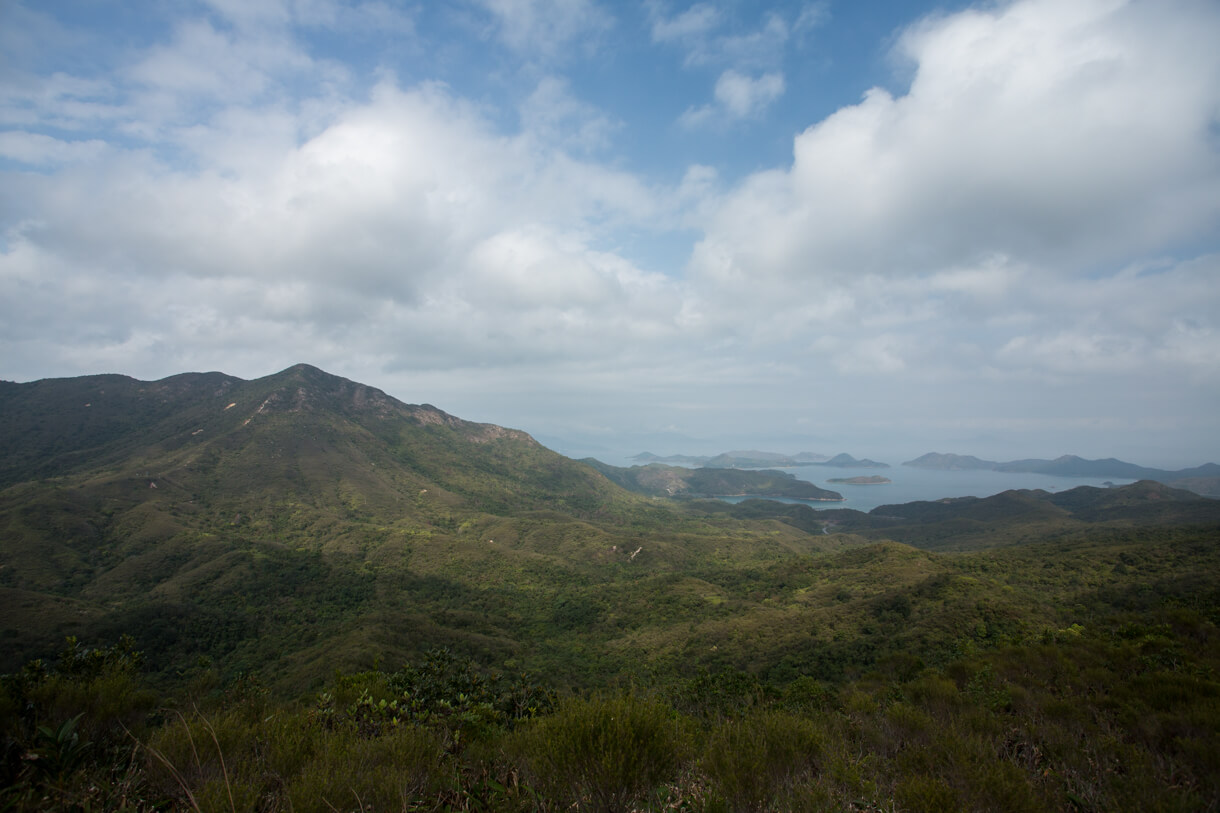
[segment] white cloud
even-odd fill
[[[684,63],[689,67],[727,65],[743,70],[765,70],[775,68],[781,60],[791,33],[789,25],[781,14],[766,12],[756,28],[738,33],[740,29],[730,25],[731,19],[717,8],[707,3],[697,3],[679,14],[667,16],[661,7],[655,3],[650,5],[651,33],[654,42],[676,45],[685,51]],[[807,24],[812,21],[807,17],[799,17]]]
[[[108,148],[104,141],[93,139],[78,141],[65,141],[40,134],[17,131],[0,132],[0,157],[33,166],[51,166],[97,159]]]
[[[609,146],[611,135],[621,128],[621,124],[593,106],[583,102],[572,94],[569,83],[560,78],[549,75],[540,81],[534,91],[520,106],[520,113],[522,130],[544,143],[581,152],[591,152]]]
[[[663,6],[654,2],[649,5],[653,42],[677,46],[685,52],[684,65],[695,68],[721,67],[720,73],[713,90],[713,101],[707,104],[688,107],[679,117],[678,122],[683,128],[694,129],[757,118],[776,102],[785,92],[784,76],[781,66],[793,30],[788,21],[778,13],[767,11],[754,28],[743,28],[717,7],[706,3],[698,3],[677,14],[668,15]],[[819,22],[822,6],[807,5],[798,13],[796,22],[802,34]]]
[[[784,93],[784,79],[781,73],[768,73],[754,79],[730,69],[721,75],[715,87],[715,104],[687,109],[679,119],[679,123],[688,128],[695,128],[718,122],[733,121],[758,117]]]
[[[24,177],[10,191],[33,219],[9,227],[0,256],[0,284],[26,314],[72,316],[61,300],[73,300],[79,325],[122,324],[124,329],[38,337],[26,356],[89,368],[125,358],[127,370],[167,365],[217,368],[230,349],[260,346],[260,357],[290,361],[305,352],[325,367],[363,357],[388,367],[429,369],[546,359],[618,359],[639,355],[648,343],[673,334],[682,302],[675,284],[596,246],[622,225],[656,223],[659,197],[629,174],[571,157],[557,143],[556,115],[582,116],[589,111],[565,98],[562,86],[545,87],[522,133],[499,135],[477,109],[434,83],[404,90],[386,81],[365,102],[336,109],[318,133],[298,143],[305,114],[236,106],[176,135],[206,162],[203,169],[170,166],[141,151],[115,150],[105,162],[86,160],[76,172]],[[55,140],[9,136],[0,145],[31,160],[60,160],[63,145]],[[35,320],[13,318],[9,342],[41,333]]]
[[[528,84],[498,100],[387,68],[362,78],[312,52],[300,27],[330,23],[352,32],[384,6],[289,2],[253,10],[220,2],[208,17],[173,25],[163,41],[115,60],[118,70],[86,78],[64,72],[0,79],[0,156],[22,169],[0,168],[0,346],[7,377],[114,370],[148,377],[197,368],[258,376],[301,359],[479,419],[519,422],[536,390],[583,411],[572,422],[733,422],[747,404],[775,424],[851,422],[903,432],[923,421],[985,427],[1069,425],[1091,413],[1112,429],[1159,409],[1158,392],[1172,392],[1198,427],[1220,394],[1220,258],[1210,254],[1220,216],[1220,163],[1213,135],[1220,101],[1219,11],[1204,3],[1018,2],[924,20],[896,41],[913,68],[907,93],[876,90],[795,136],[792,165],[758,172],[733,185],[695,153],[649,178],[621,143],[646,140],[555,67],[561,50],[604,37],[611,19],[589,3],[488,2],[499,36],[528,63]],[[806,24],[765,16],[752,29],[731,28],[726,12],[702,3],[670,15],[653,4],[653,38],[717,77],[713,103],[689,112],[690,123],[762,122],[785,93],[780,53],[799,31],[826,22],[825,6],[812,6]],[[640,246],[653,238],[679,256],[693,232],[698,240],[686,268],[667,276]],[[515,399],[520,412],[474,414],[468,406]]]
[[[716,101],[734,118],[746,118],[756,116],[777,100],[784,93],[784,82],[783,75],[778,73],[770,73],[754,78],[729,70],[722,74],[716,84],[715,93]]]
[[[614,18],[594,0],[475,0],[495,17],[498,35],[509,48],[532,59],[550,60],[562,57],[567,49],[577,44],[586,48],[595,48],[599,37],[614,25]]]
[[[399,7],[379,0],[348,2],[341,0],[205,0],[206,4],[220,20],[237,29],[254,34],[288,30],[293,25],[361,32],[376,30],[404,35],[414,33],[412,17]]]
[[[706,3],[697,3],[681,13],[669,18],[660,15],[654,6],[651,32],[653,40],[657,42],[680,42],[701,41],[722,23],[721,14],[715,7]]]
[[[722,276],[724,263],[753,278],[807,276],[831,279],[867,271],[890,274],[925,273],[1000,253],[1024,262],[1086,269],[1139,252],[1153,251],[1212,232],[1220,214],[1220,160],[1212,134],[1220,91],[1220,51],[1206,46],[1220,31],[1215,8],[1185,2],[1172,16],[1149,4],[1058,3],[1033,0],[986,13],[974,11],[926,22],[900,41],[917,68],[908,94],[896,98],[879,88],[796,137],[791,169],[752,177],[729,199],[696,254],[694,269]]]
[[[205,0],[206,4],[218,14],[238,27],[249,28],[282,27],[289,23],[293,17],[290,3],[280,0]]]
[[[891,375],[903,371],[907,366],[904,356],[910,347],[903,337],[891,334],[846,338],[824,335],[813,342],[810,349],[815,354],[823,357],[839,372],[849,377],[874,377],[878,375]]]
[[[831,14],[828,2],[811,2],[804,5],[792,26],[793,31],[799,35],[806,35],[811,31],[824,25],[830,20]]]
[[[590,308],[617,298],[613,278],[598,267],[579,242],[544,233],[535,228],[501,232],[477,244],[470,252],[470,262],[474,276],[469,290],[463,292],[465,297],[491,305],[507,305],[523,308],[543,307]]]

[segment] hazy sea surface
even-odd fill
[[[1103,486],[1107,481],[1119,486],[1134,482],[1129,479],[1109,478],[1066,477],[1029,473],[1015,473],[984,470],[955,471],[951,470],[932,470],[901,466],[886,468],[855,468],[845,469],[816,466],[802,466],[782,469],[798,478],[844,495],[845,502],[813,502],[805,503],[816,509],[846,508],[867,511],[881,505],[967,496],[984,497],[1015,489],[1039,489],[1051,492],[1058,492],[1081,486]],[[857,485],[827,482],[832,478],[845,478],[875,475],[889,478],[892,483],[875,485]],[[728,498],[737,503],[742,498]]]

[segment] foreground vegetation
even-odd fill
[[[410,669],[339,676],[310,703],[275,702],[255,683],[240,683],[227,691],[172,703],[139,690],[139,677],[119,658],[93,672],[70,660],[45,673],[9,679],[5,701],[5,804],[11,809],[381,810],[580,809],[797,810],[1214,810],[1218,799],[1220,698],[1213,662],[1190,655],[1201,648],[1217,651],[1215,628],[1187,612],[1151,629],[1079,630],[1049,635],[1046,642],[976,654],[907,676],[877,674],[836,686],[801,678],[781,691],[742,673],[704,674],[665,689],[639,687],[557,700],[529,687],[454,679]]]
[[[1220,586],[1214,533],[1200,531],[1140,540],[1120,537],[948,556],[924,554],[886,545],[810,557],[784,571],[760,572],[753,587],[782,597],[776,581],[800,582],[795,572],[819,570],[846,591],[862,589],[872,560],[903,573],[903,558],[946,563],[948,570],[914,582],[909,590],[876,593],[851,633],[810,637],[821,654],[801,662],[769,652],[770,669],[717,666],[611,673],[600,688],[585,690],[519,674],[445,650],[431,650],[409,665],[339,673],[299,695],[271,690],[252,674],[226,681],[206,662],[184,674],[171,692],[149,676],[131,640],[93,649],[72,640],[56,658],[31,663],[3,680],[3,804],[14,810],[569,810],[1161,810],[1210,810],[1220,806]],[[956,601],[970,581],[1013,602]],[[1051,607],[1040,630],[1012,607]],[[841,628],[852,628],[849,600]]]

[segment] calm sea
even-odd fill
[[[1028,473],[1010,473],[985,470],[973,471],[954,471],[928,470],[902,466],[880,469],[862,468],[843,469],[815,466],[804,466],[784,469],[798,478],[839,493],[846,497],[844,502],[807,502],[814,509],[846,508],[867,511],[881,505],[966,496],[986,497],[1013,489],[1041,489],[1052,493],[1082,486],[1103,486],[1108,481],[1116,485],[1123,485],[1134,481],[1128,479],[1065,477]],[[826,482],[831,478],[852,477],[878,475],[891,479],[892,483],[876,485],[856,485]],[[736,503],[741,498],[728,498]]]

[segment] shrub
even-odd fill
[[[545,795],[565,804],[602,811],[624,811],[663,782],[674,779],[687,751],[688,738],[684,727],[668,706],[624,694],[567,700],[552,714],[535,720],[521,729],[516,743],[525,769]]]
[[[306,714],[280,713],[264,718],[251,718],[247,709],[229,708],[207,717],[200,713],[178,716],[156,732],[149,744],[148,775],[164,796],[179,798],[186,807],[205,809],[324,811],[339,809],[406,809],[423,797],[435,796],[447,761],[437,733],[405,723],[368,736],[353,726],[327,730],[311,722]]]
[[[822,748],[820,733],[811,721],[784,712],[765,711],[752,714],[742,719],[725,722],[712,734],[703,757],[702,766],[713,785],[734,810],[759,810],[778,802],[798,783],[815,775]]]
[[[301,813],[356,809],[365,810],[407,810],[421,800],[437,796],[446,758],[435,734],[415,726],[401,725],[377,737],[363,738],[353,731],[335,731],[324,737],[314,757],[288,785],[289,809]]]
[[[899,781],[895,790],[896,800],[902,808],[914,811],[951,811],[961,809],[956,794],[946,782],[938,778],[921,775],[905,776]]]
[[[141,660],[128,637],[113,647],[89,648],[81,645],[72,637],[54,662],[32,661],[16,674],[0,676],[0,790],[0,809],[103,808],[112,791],[121,796],[133,791],[140,778],[133,773],[134,753],[129,731],[140,732],[157,698],[154,693],[139,688],[137,672]]]

